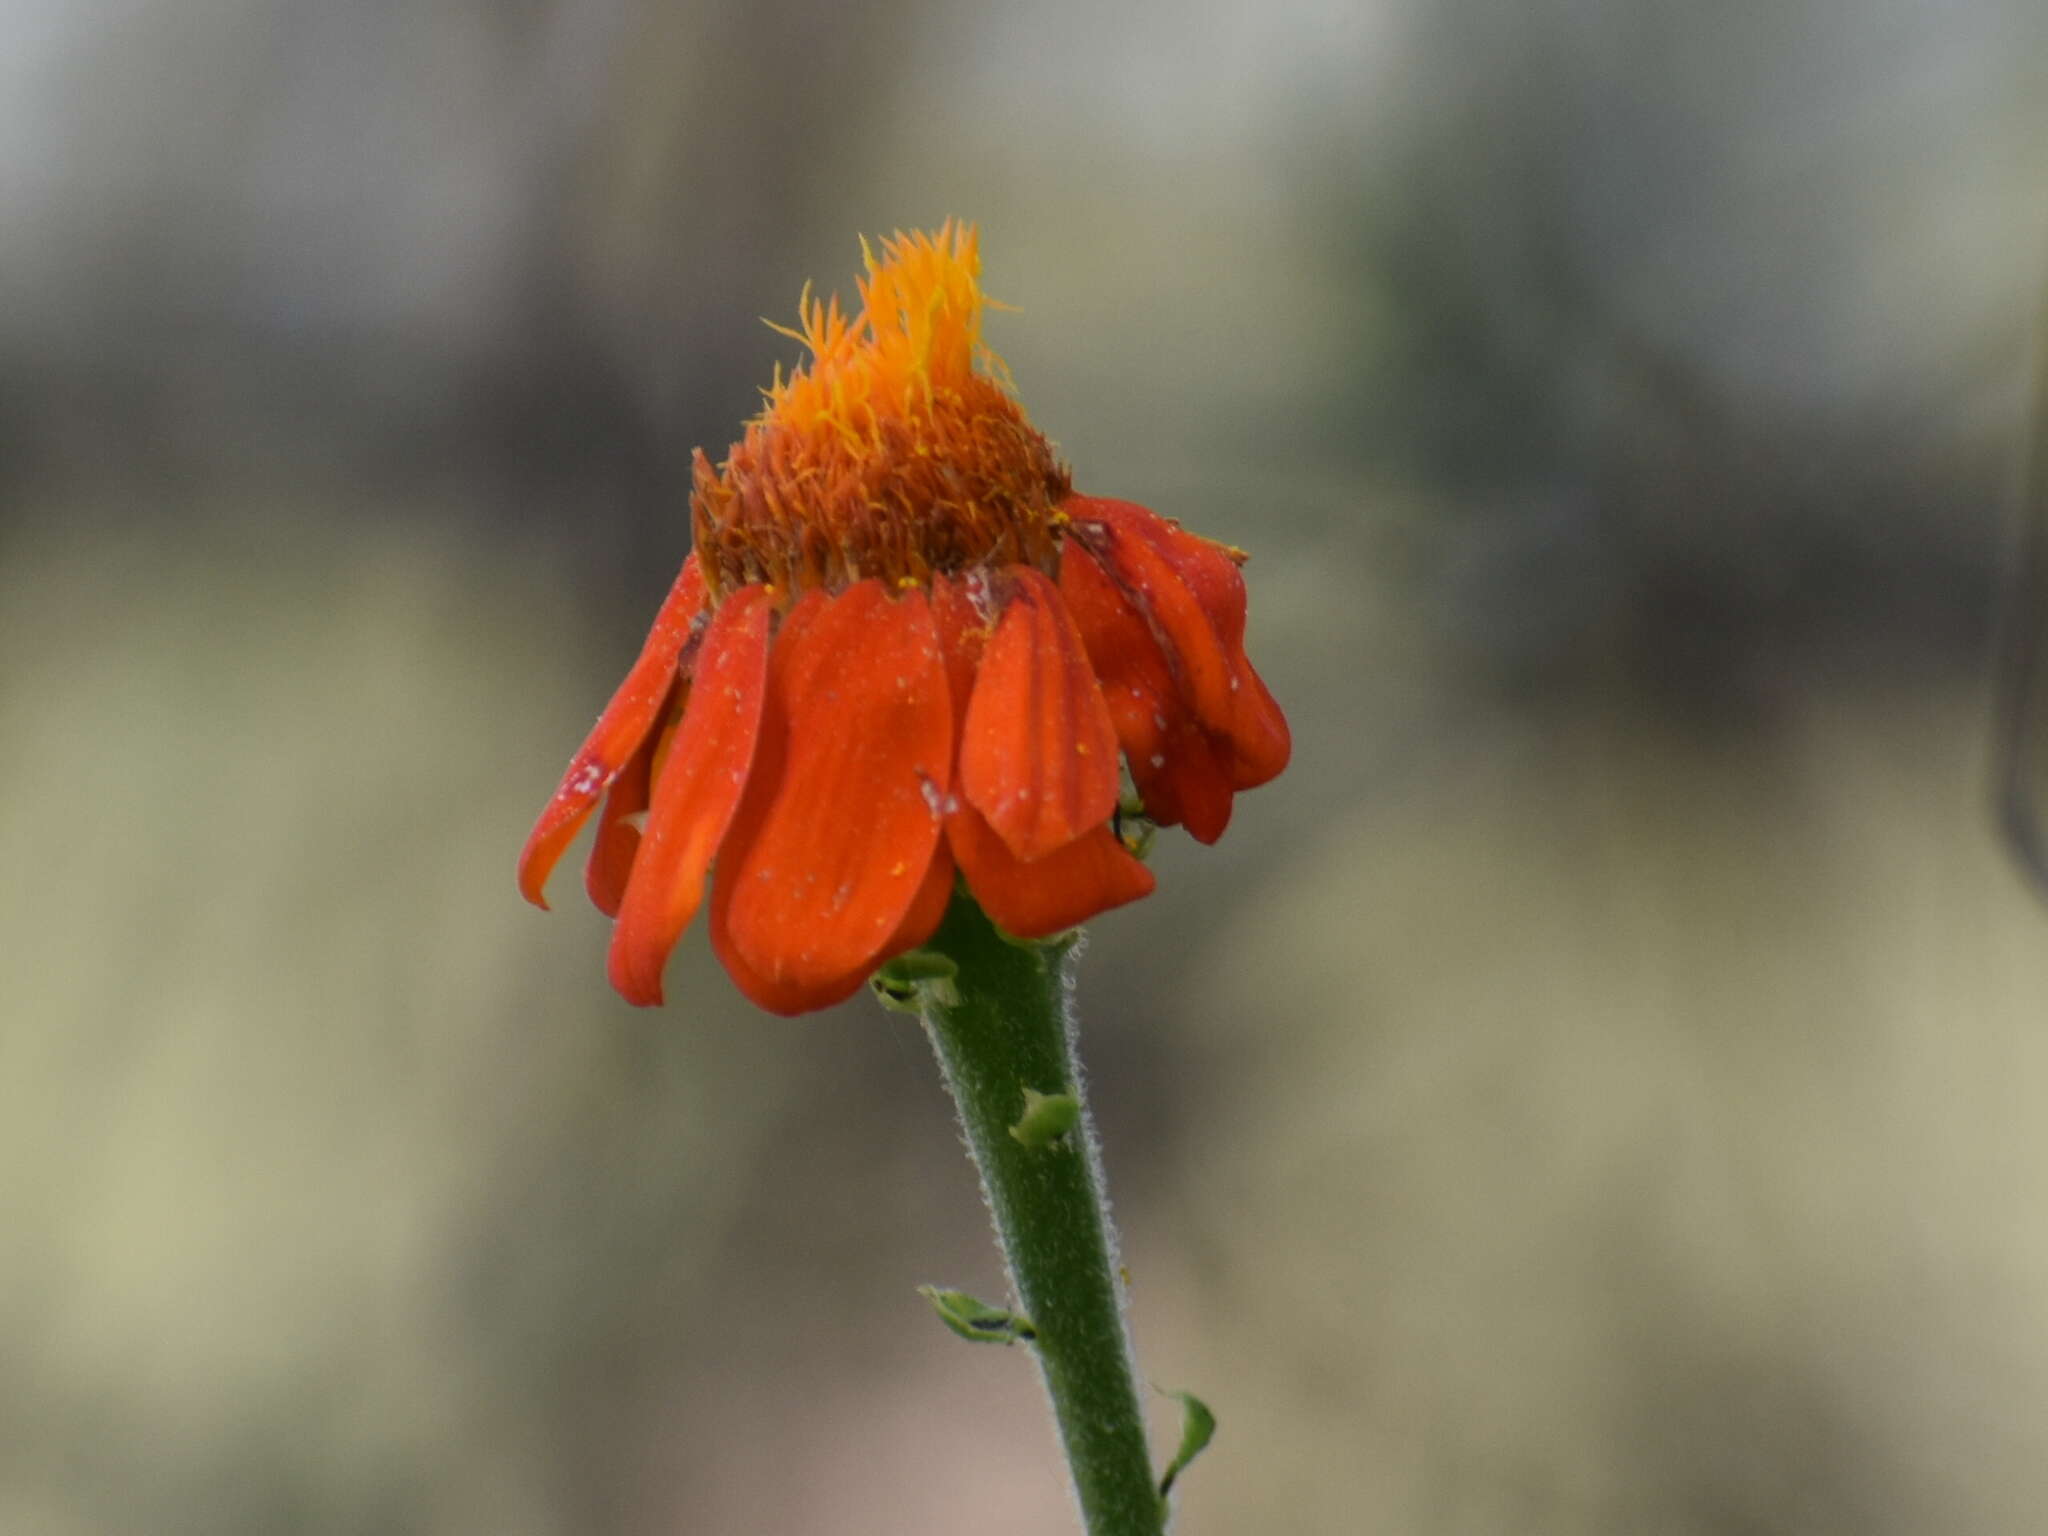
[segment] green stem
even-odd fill
[[[938,934],[928,947],[958,967],[950,985],[921,988],[921,1013],[962,1120],[1019,1302],[1031,1327],[1088,1536],[1158,1536],[1164,1529],[1163,1503],[1153,1478],[1119,1295],[1114,1239],[1076,1058],[1068,1002],[1074,945],[1020,944],[1004,938],[965,891],[956,895]],[[1025,1123],[1027,1089],[1040,1096],[1072,1096],[1079,1116],[1071,1131],[1048,1138],[1042,1129],[1061,1122],[1034,1099],[1031,1123]]]

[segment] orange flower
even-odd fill
[[[1073,495],[1068,472],[1001,382],[1003,367],[982,344],[978,246],[972,227],[948,224],[935,235],[900,235],[867,259],[856,315],[805,294],[800,317],[810,363],[770,387],[766,406],[717,470],[698,452],[692,508],[695,543],[641,653],[540,817],[519,860],[520,889],[539,906],[548,872],[602,798],[585,884],[594,903],[616,919],[608,963],[613,986],[635,1004],[660,1003],[663,965],[710,887],[710,941],[741,991],[766,1009],[793,1015],[849,996],[881,962],[925,942],[937,927],[959,874],[997,924],[1018,937],[1046,937],[1150,892],[1155,879],[1116,836],[1120,751],[1149,817],[1212,843],[1226,827],[1234,793],[1277,776],[1290,755],[1287,722],[1244,654],[1243,556],[1130,503]]]

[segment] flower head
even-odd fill
[[[1228,822],[1234,793],[1277,776],[1290,754],[1286,720],[1245,656],[1242,556],[1131,503],[1078,496],[1047,441],[1031,426],[979,335],[983,308],[975,231],[951,223],[934,235],[899,235],[868,256],[856,312],[805,295],[798,332],[811,358],[768,390],[766,405],[716,469],[698,452],[692,506],[695,543],[641,653],[543,811],[520,858],[520,889],[538,905],[551,867],[602,800],[585,882],[595,904],[616,919],[608,964],[613,985],[633,1003],[659,1003],[665,959],[710,890],[710,940],[736,984],[761,1007],[788,1014],[823,1007],[854,992],[879,963],[927,941],[961,876],[996,923],[1020,938],[1044,937],[1150,892],[1154,878],[1117,835],[1122,755],[1147,817],[1213,843]]]

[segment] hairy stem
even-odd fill
[[[1156,1536],[1165,1529],[1162,1501],[1153,1479],[1119,1293],[1114,1236],[1076,1058],[1067,1002],[1074,945],[1017,944],[1003,937],[965,892],[957,894],[931,949],[958,967],[949,984],[922,989],[920,1009],[981,1176],[1017,1300],[1028,1319],[1088,1536]]]

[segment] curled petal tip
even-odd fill
[[[623,966],[615,954],[608,962],[608,980],[619,996],[633,1006],[647,1008],[662,1006],[665,1000],[662,982],[659,972],[650,976]]]

